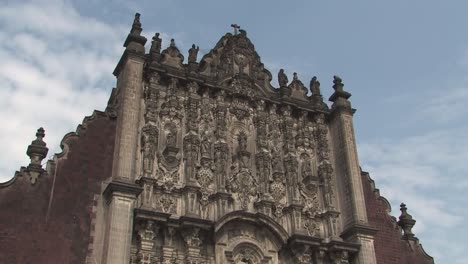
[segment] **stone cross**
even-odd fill
[[[239,28],[240,30],[240,26],[236,24],[231,24],[231,27],[235,28],[234,29],[234,35],[237,35],[238,31]]]

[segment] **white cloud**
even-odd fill
[[[9,154],[0,159],[0,182],[8,180],[21,165],[27,165],[29,161],[25,153],[27,146],[34,137],[35,131],[39,126],[44,126],[50,155],[59,151],[59,142],[66,133],[75,129],[85,115],[91,114],[94,109],[104,109],[111,89],[114,84],[113,70],[123,49],[121,45],[129,29],[119,25],[110,25],[92,18],[81,16],[68,1],[37,1],[25,3],[10,3],[0,9],[0,61],[0,115],[3,127],[0,133],[0,144],[9,150]]]
[[[461,192],[466,181],[468,170],[466,163],[468,156],[466,149],[468,149],[468,126],[462,125],[439,130],[429,131],[421,135],[404,138],[380,140],[362,142],[358,147],[361,162],[363,169],[370,172],[371,177],[375,179],[377,187],[383,196],[391,202],[394,216],[399,216],[399,205],[402,201],[407,204],[409,211],[417,221],[416,225],[413,230],[424,245],[427,252],[440,260],[449,257],[446,253],[454,251],[452,245],[456,243],[463,243],[462,235],[453,235],[450,230],[460,230],[463,226],[463,221],[468,215],[463,206],[467,200]],[[445,241],[452,241],[452,243],[440,244],[433,241],[432,236]]]

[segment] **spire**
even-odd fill
[[[131,30],[126,39],[124,45],[127,49],[127,50],[131,50],[135,51],[139,53],[144,53],[144,46],[147,40],[144,36],[141,36],[142,29],[140,19],[140,14],[136,12],[134,19]]]
[[[416,222],[411,215],[407,213],[407,208],[405,204],[403,203],[402,202],[400,206],[401,214],[399,218],[398,225],[402,228],[403,232],[403,239],[410,240],[417,240],[413,232],[412,234],[412,229]]]

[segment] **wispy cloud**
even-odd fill
[[[43,125],[46,130],[46,140],[50,149],[49,155],[59,150],[58,145],[64,134],[75,129],[86,114],[91,114],[94,109],[104,109],[114,78],[111,74],[121,51],[121,45],[127,30],[119,25],[111,25],[92,18],[80,15],[68,1],[37,1],[35,2],[13,2],[0,8],[0,61],[0,114],[3,126],[0,132],[0,144],[9,150],[9,154],[0,160],[0,181],[5,181],[12,177],[15,170],[21,165],[27,165],[28,161],[25,152],[27,146],[34,137],[35,129]]]
[[[427,251],[443,263],[451,258],[448,252],[455,253],[453,245],[458,243],[463,244],[464,232],[459,232],[464,228],[463,222],[468,216],[468,212],[463,207],[468,199],[462,195],[467,185],[468,167],[466,163],[468,156],[466,149],[468,149],[468,125],[456,125],[446,129],[428,131],[418,136],[413,136],[405,138],[365,141],[360,143],[358,148],[363,169],[370,172],[383,196],[389,199],[394,208],[393,212],[398,217],[398,204],[403,201],[408,205],[409,211],[417,221],[414,231],[419,236]],[[446,241],[452,241],[449,243],[441,244],[434,241],[433,237]],[[459,230],[458,232],[454,234],[453,230]]]

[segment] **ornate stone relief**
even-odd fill
[[[185,136],[184,141],[184,149],[185,171],[185,175],[187,183],[190,183],[194,181],[194,175],[196,171],[196,167],[198,166],[199,154],[200,143],[199,136],[195,134],[190,134]]]
[[[142,224],[137,234],[138,242],[137,259],[137,263],[142,264],[152,264],[155,260],[155,255],[153,250],[154,244],[154,240],[156,232],[155,231],[154,222],[151,220],[145,220]]]
[[[236,194],[237,192],[240,203],[241,209],[247,209],[248,205],[250,202],[252,196],[257,196],[258,192],[258,185],[257,181],[252,174],[250,167],[251,166],[250,161],[251,153],[247,151],[247,136],[244,131],[240,131],[240,132],[237,136],[238,147],[237,150],[236,155],[233,156],[233,164],[231,168],[231,176],[227,182],[227,190]]]
[[[214,172],[213,174],[214,167],[211,160],[206,158],[202,158],[201,165],[198,171],[196,179],[201,188],[201,195],[200,202],[202,206],[206,206],[209,202],[209,196],[213,193],[214,189],[213,187],[214,181]]]
[[[147,177],[151,177],[153,173],[153,170],[156,156],[156,152],[158,144],[158,139],[159,133],[157,127],[148,123],[142,128],[141,144],[142,160],[142,172],[143,176]]]
[[[163,187],[166,192],[171,192],[175,187],[175,186],[179,184],[180,176],[179,177],[179,172],[178,170],[172,171],[167,171],[161,168],[159,170],[157,179],[161,182],[162,182]]]
[[[291,96],[300,100],[307,100],[307,89],[301,81],[299,80],[296,72],[294,72],[293,76],[293,80],[289,86],[287,87],[289,88],[291,92]]]
[[[176,201],[175,197],[169,194],[164,193],[157,196],[158,209],[163,212],[172,214],[176,212]]]

